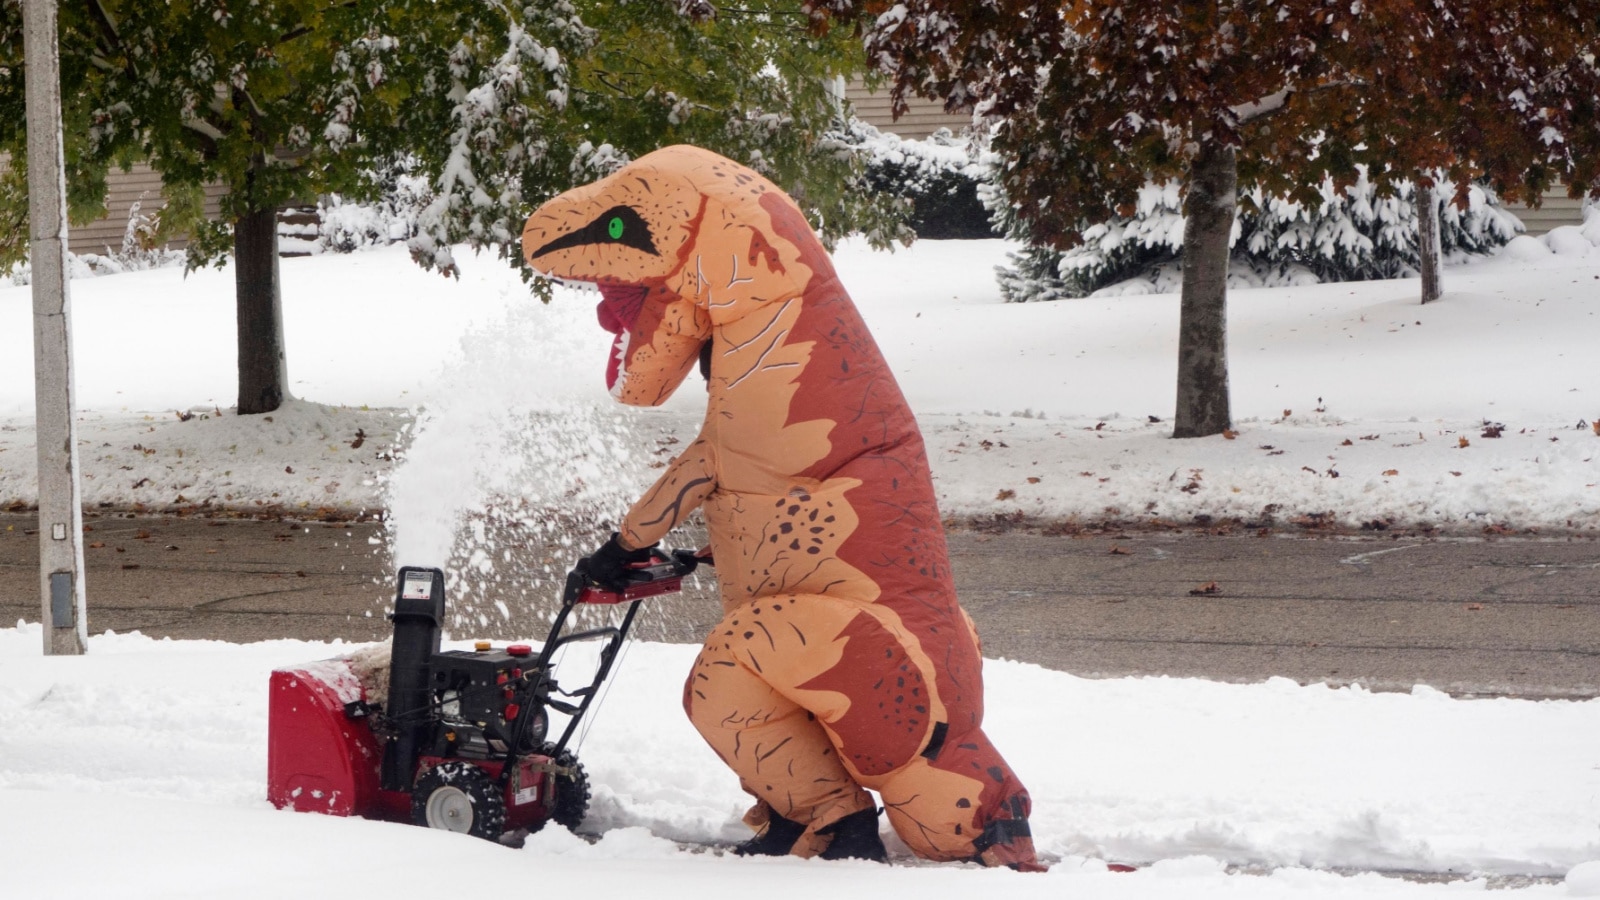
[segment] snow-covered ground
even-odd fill
[[[482,890],[533,884],[542,895],[690,897],[748,889],[760,897],[953,897],[968,889],[1023,897],[1414,897],[1505,885],[1505,875],[1559,879],[1581,866],[1564,884],[1512,879],[1526,897],[1581,895],[1580,885],[1600,893],[1600,703],[1454,700],[1427,687],[1407,695],[1300,685],[1282,679],[1254,685],[1226,685],[1190,679],[1087,680],[1029,665],[992,661],[987,666],[988,730],[1028,785],[1035,801],[1034,835],[1041,852],[1057,864],[1041,877],[965,866],[917,866],[896,843],[890,850],[906,866],[754,860],[680,850],[677,843],[740,840],[745,799],[735,781],[687,723],[679,705],[682,679],[697,647],[648,643],[631,644],[579,752],[595,787],[584,832],[601,836],[592,845],[554,826],[518,850],[408,826],[276,811],[265,800],[267,682],[271,668],[335,656],[352,648],[286,641],[237,646],[203,641],[156,641],[138,635],[97,635],[84,658],[40,657],[38,625],[0,631],[0,811],[15,826],[0,840],[0,876],[10,897],[424,896],[466,883]],[[1391,873],[1428,873],[1466,878],[1447,887],[1402,881]],[[1148,866],[1133,875],[1106,872],[1105,859]],[[574,656],[558,663],[578,679],[589,661]]]
[[[1000,660],[987,667],[991,732],[1034,793],[1036,841],[1057,865],[1043,877],[962,867],[749,860],[681,850],[675,842],[738,839],[743,800],[733,780],[682,720],[677,687],[695,648],[633,644],[581,753],[597,789],[587,842],[552,828],[519,851],[412,827],[275,812],[265,800],[266,680],[271,668],[342,654],[351,647],[284,641],[243,646],[98,634],[84,658],[43,658],[36,623],[0,630],[0,811],[12,825],[0,840],[0,880],[8,897],[259,897],[514,888],[573,894],[943,895],[968,890],[1056,897],[1412,897],[1511,886],[1520,896],[1600,896],[1600,701],[1454,700],[1425,687],[1401,695],[1289,684],[1226,685],[1179,679],[1090,680]],[[1229,301],[1235,436],[1171,441],[1177,297],[1165,295],[1001,305],[990,272],[1007,250],[1002,242],[926,243],[890,256],[847,244],[836,260],[924,425],[946,513],[1121,521],[1213,519],[1600,533],[1600,388],[1593,357],[1600,335],[1600,218],[1545,240],[1519,239],[1496,260],[1448,270],[1444,300],[1419,308],[1414,281],[1235,291]],[[460,283],[421,274],[399,250],[285,261],[285,316],[295,401],[268,419],[232,417],[232,272],[158,270],[73,282],[82,453],[87,503],[331,515],[385,508],[406,561],[441,560],[484,539],[462,517],[520,498],[538,508],[616,510],[696,426],[700,401],[692,382],[661,412],[616,410],[600,387],[607,342],[592,321],[592,299],[563,292],[543,307],[492,260],[468,261]],[[29,295],[25,287],[0,289],[0,506],[34,499]],[[1405,880],[1371,871],[1465,877],[1447,884]],[[1132,875],[1106,872],[1102,859],[1148,864]]]

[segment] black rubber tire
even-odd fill
[[[555,785],[555,798],[550,819],[574,832],[585,818],[591,797],[590,786],[585,769],[570,749],[564,750],[558,755],[554,754],[555,744],[546,742],[536,751],[541,755],[550,756],[558,766],[573,770],[573,777],[569,779],[559,776],[553,776]],[[545,824],[541,822],[529,830],[537,831]]]
[[[467,762],[453,760],[444,762],[423,772],[418,778],[412,792],[412,820],[417,825],[460,832],[497,842],[505,830],[505,802],[499,785],[484,769]]]

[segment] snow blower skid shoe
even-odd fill
[[[269,706],[268,799],[280,808],[401,821],[512,842],[552,820],[571,829],[583,821],[590,795],[586,772],[567,745],[609,673],[644,598],[681,590],[681,580],[701,562],[690,552],[680,551],[636,565],[624,590],[606,590],[588,580],[583,561],[567,576],[560,606],[542,648],[520,643],[498,648],[483,640],[472,650],[440,650],[445,608],[444,575],[439,569],[401,568],[393,613],[394,632],[384,681],[381,655],[367,651],[346,657],[273,671]],[[602,641],[597,669],[586,686],[568,692],[556,681],[551,656],[561,647],[577,641]],[[567,633],[565,623],[579,604],[628,604],[619,625]],[[555,741],[547,740],[550,710],[567,716],[566,727]]]

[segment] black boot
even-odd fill
[[[771,812],[765,829],[755,836],[741,843],[734,848],[733,853],[740,856],[783,856],[789,854],[797,839],[804,833],[806,826]]]
[[[822,835],[832,835],[832,840],[827,848],[820,854],[820,858],[827,860],[852,859],[863,859],[878,862],[887,862],[886,850],[878,831],[877,810],[870,807],[851,814],[817,831]]]

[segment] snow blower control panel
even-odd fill
[[[438,699],[441,720],[447,727],[439,730],[438,741],[431,755],[484,759],[503,757],[517,738],[517,724],[529,699],[528,692],[539,684],[537,663],[528,644],[515,644],[503,649],[455,650],[434,654],[431,661],[433,693]],[[537,707],[527,714],[536,718],[522,729],[518,752],[528,752],[544,740],[547,725],[543,713]]]

